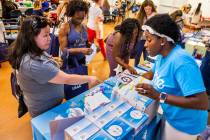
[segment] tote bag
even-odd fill
[[[28,109],[24,101],[23,93],[21,89],[20,88],[19,83],[18,85],[16,74],[16,70],[13,70],[15,71],[11,73],[10,81],[11,83],[12,95],[17,99],[18,103],[18,118],[20,118],[28,112]]]
[[[87,89],[88,91],[88,83],[83,83],[85,84],[71,85],[64,85],[65,100],[66,98],[67,100],[72,98],[86,91]],[[65,69],[64,67],[63,70],[65,73],[72,74],[86,75],[88,74],[88,70],[86,65],[83,65],[79,64],[78,60],[74,57],[73,58],[73,63],[74,63],[76,67],[70,68],[68,64],[65,65]]]

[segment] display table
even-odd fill
[[[111,99],[111,96],[113,88],[112,86],[106,83],[103,83],[89,90],[62,104],[40,115],[36,117],[31,120],[32,127],[33,137],[34,140],[48,140],[52,139],[50,124],[53,119],[54,121],[56,117],[61,116],[65,118],[68,118],[69,112],[68,113],[69,108],[82,108],[80,109],[84,110],[84,99],[86,95],[92,92],[97,89],[102,88],[100,87],[105,87],[103,91],[103,94],[109,99]],[[145,124],[141,131],[138,131],[142,133],[138,133],[138,138],[142,137],[144,133],[143,133],[146,129],[149,124],[151,121],[146,121],[149,123],[145,123]],[[57,138],[54,137],[53,139],[64,139],[64,131],[62,132],[57,134],[56,136]],[[58,124],[54,125],[58,128],[59,127],[63,127],[68,128],[65,126],[58,126]],[[100,131],[99,131],[98,133],[105,133]],[[132,131],[129,131],[129,135],[131,132]],[[64,122],[63,125],[66,125]],[[119,113],[117,111],[116,114]],[[65,128],[65,132],[66,134],[66,130]],[[106,80],[107,81],[111,79]],[[109,102],[108,106],[110,104]],[[124,110],[123,108],[122,112]],[[111,113],[114,114],[115,114],[115,113]]]

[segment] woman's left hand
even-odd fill
[[[60,68],[63,64],[63,60],[59,57],[53,57],[54,61],[59,65]]]
[[[136,86],[136,91],[138,91],[138,93],[153,99],[155,100],[159,100],[160,93],[154,89],[154,87],[152,85],[144,83],[142,83],[137,85]]]
[[[136,75],[138,74],[137,71],[132,67],[130,66],[127,68],[130,73]]]

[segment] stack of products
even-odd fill
[[[115,86],[112,86],[104,84],[92,90],[87,94],[86,93],[83,99],[84,101],[84,111],[77,108],[71,109],[70,107],[68,118],[75,120],[68,127],[64,128],[64,134],[65,140],[92,140],[96,139],[119,140],[119,139],[126,140],[133,140],[137,139],[141,140],[142,136],[146,130],[146,127],[150,121],[154,116],[154,101],[144,96],[138,94],[135,90],[135,85],[139,82],[144,82],[151,83],[140,76],[134,76],[126,72],[120,75],[115,77],[115,82],[109,79],[111,83],[115,83]],[[123,77],[128,77],[133,79],[128,82],[122,81]],[[110,89],[113,89],[110,97],[108,97],[103,93],[107,92],[111,92]],[[75,121],[77,114],[80,118]],[[148,112],[152,109],[152,113]],[[57,119],[62,119],[61,117]]]
[[[130,105],[126,103],[119,101],[114,101],[116,102],[111,102],[111,103],[102,108],[99,108],[95,111],[87,115],[81,120],[75,123],[65,130],[65,139],[68,140],[79,140],[104,138],[112,140],[120,139],[124,140],[135,139],[138,134],[141,133],[142,128],[145,126],[148,119],[148,115],[138,110],[137,110]]]

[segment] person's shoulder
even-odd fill
[[[66,22],[62,24],[59,30],[59,34],[65,34],[69,32],[70,26],[69,22]]]
[[[113,34],[113,44],[116,46],[118,46],[118,48],[122,48],[121,47],[125,41],[125,40],[120,32],[117,32]]]
[[[177,47],[176,49],[173,57],[174,61],[173,60],[174,66],[175,64],[178,68],[179,67],[183,65],[189,64],[193,64],[193,65],[195,64],[196,66],[196,63],[193,57],[189,54],[182,48],[179,46],[175,46]]]
[[[113,32],[112,36],[113,34],[113,39],[116,40],[120,40],[122,38],[122,34],[121,36],[120,32]]]

